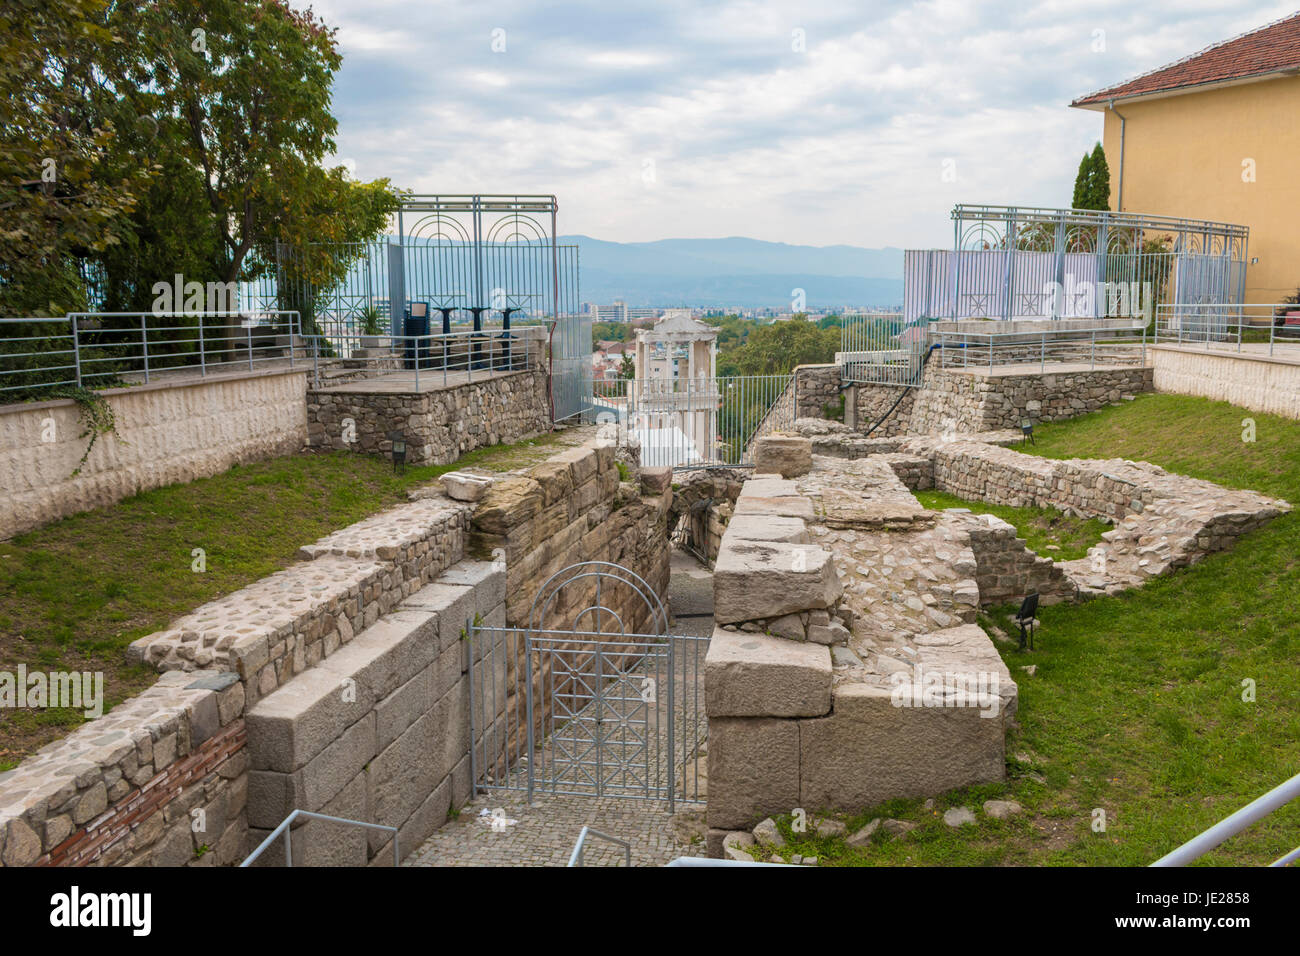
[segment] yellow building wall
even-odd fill
[[[1250,226],[1248,258],[1258,258],[1258,264],[1247,265],[1247,301],[1272,303],[1295,292],[1300,283],[1300,77],[1287,77],[1115,106],[1127,118],[1122,211],[1214,220]],[[1105,114],[1104,147],[1111,173],[1111,206],[1119,199],[1120,149],[1120,119],[1108,110]],[[1247,174],[1246,160],[1253,160],[1253,182]]]

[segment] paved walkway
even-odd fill
[[[538,795],[530,807],[523,792],[495,791],[479,795],[405,860],[407,866],[566,866],[583,825],[630,843],[633,866],[660,866],[679,856],[704,856],[703,802],[677,802],[675,815],[669,812],[667,801],[617,797]],[[682,613],[671,630],[677,637],[707,637],[712,634],[711,574],[689,557],[674,552],[669,599],[673,614]],[[693,720],[697,689],[700,722],[703,718],[702,696],[703,664],[701,647],[698,666],[684,667],[688,655],[678,652],[678,700],[687,704],[678,714],[688,713]],[[623,848],[590,836],[584,856],[584,866],[625,865]],[[686,786],[692,797],[698,790],[701,800],[708,791],[703,756],[698,763],[688,762]],[[575,718],[564,733],[574,735],[582,721]],[[547,746],[537,761],[544,768]],[[647,728],[654,737],[655,720]],[[679,640],[679,647],[695,643]],[[617,758],[617,746],[609,752]]]

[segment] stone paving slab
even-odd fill
[[[565,866],[584,825],[632,843],[632,866],[661,866],[679,856],[705,857],[703,807],[679,804],[676,818],[668,810],[668,803],[614,798],[564,797],[538,797],[530,808],[523,794],[501,793],[478,796],[404,861],[405,866]],[[583,861],[586,866],[623,866],[623,850],[606,841],[589,837]],[[479,814],[499,809],[510,824],[494,831],[490,818]]]

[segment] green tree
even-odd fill
[[[719,354],[718,369],[720,375],[759,375],[782,374],[789,372],[798,365],[826,363],[832,361],[835,353],[840,347],[840,330],[834,327],[823,329],[816,324],[800,320],[790,320],[754,327],[743,344]]]
[[[105,0],[22,0],[0,6],[0,314],[55,315],[84,307],[84,285],[77,267],[79,260],[102,252],[122,240],[126,215],[136,206],[153,170],[148,160],[125,164],[112,161],[120,133],[112,117],[95,117],[88,107],[104,91],[128,86],[131,78],[117,50],[132,39],[104,26]]]
[[[1086,153],[1081,160],[1075,183],[1071,208],[1093,210],[1108,210],[1110,206],[1110,172],[1102,145],[1099,141],[1091,153]]]

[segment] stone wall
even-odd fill
[[[24,761],[18,768],[0,774],[0,863],[4,866],[47,865],[229,865],[243,858],[247,828],[244,815],[247,784],[243,686],[233,674],[173,672],[163,676],[153,687]]]
[[[826,410],[838,408],[841,394],[841,381],[840,366],[836,364],[798,365],[793,373],[795,416],[799,418],[827,418]]]
[[[361,392],[362,384],[307,391],[307,436],[311,448],[353,450],[387,456],[391,451],[390,431],[399,430],[405,432],[408,463],[420,465],[445,464],[456,461],[462,454],[480,447],[519,441],[550,429],[551,419],[546,372],[542,368],[493,376],[483,381],[416,392]],[[345,429],[346,420],[353,422],[354,430]]]
[[[562,452],[522,473],[497,479],[474,507],[470,551],[480,558],[496,556],[505,561],[507,577],[506,619],[511,626],[526,626],[533,597],[551,574],[581,561],[605,561],[626,566],[641,575],[659,595],[666,595],[669,570],[667,524],[672,495],[667,476],[659,470],[657,482],[643,495],[638,476],[628,471],[628,481],[622,481],[613,443],[601,439]],[[644,607],[631,603],[626,607],[628,630],[633,631],[648,623]]]
[[[1038,593],[1043,604],[1074,598],[1077,590],[1062,566],[1029,550],[1024,540],[1018,537],[1014,526],[992,515],[981,515],[949,509],[946,514],[959,515],[968,532],[971,549],[976,563],[976,579],[981,606],[1018,603],[1029,593]]]
[[[464,640],[467,621],[474,620],[491,627],[505,624],[505,574],[484,562],[462,561],[436,580],[417,591],[327,661],[264,698],[248,712],[248,821],[251,843],[261,841],[295,808],[398,828],[398,854],[408,855],[470,797],[470,742],[469,643]],[[323,866],[392,865],[392,835],[387,832],[309,820],[293,832],[294,865]],[[258,864],[282,866],[284,848],[276,845]]]
[[[307,427],[304,399],[307,369],[216,375],[203,379],[161,382],[99,392],[113,410],[120,439],[111,434],[100,435],[79,473],[74,475],[88,442],[76,403],[69,399],[0,406],[0,485],[5,492],[0,501],[0,540],[64,516],[108,505],[145,490],[217,474],[233,465],[298,452],[306,441]]]
[[[317,665],[463,556],[469,508],[443,499],[425,499],[397,506],[301,548],[302,561],[205,605],[173,622],[169,628],[136,640],[128,647],[128,658],[166,671],[215,668],[234,671],[247,686],[250,706],[298,674]]]
[[[1188,347],[1156,346],[1150,352],[1154,370],[1154,385],[1157,391],[1199,396],[1224,401],[1250,409],[1300,420],[1300,353],[1294,346],[1275,348],[1275,355],[1271,357],[1258,351],[1241,354],[1221,349],[1196,349]]]
[[[875,430],[871,432],[871,438],[887,438],[906,433],[918,389],[887,385],[858,384],[848,391],[849,399],[856,410],[855,427],[864,434],[875,425]],[[881,421],[888,411],[888,417]]]
[[[834,810],[852,813],[894,797],[927,795],[1004,777],[1004,720],[1015,711],[1017,691],[1004,664],[974,620],[978,595],[970,536],[955,518],[923,510],[883,458],[840,460],[814,456],[810,473],[790,479],[757,477],[745,482],[714,573],[715,629],[706,661],[705,686],[709,725],[708,843],[711,855],[720,855],[726,832],[749,828],[768,815]],[[950,677],[993,676],[992,701],[902,705],[893,691],[895,674],[920,681],[922,670]]]
[[[1087,370],[1016,374],[991,374],[986,370],[943,369],[932,364],[928,366],[907,418],[906,431],[911,434],[930,434],[982,432],[1019,427],[1022,421],[1047,422],[1078,416],[1120,401],[1124,396],[1150,390],[1153,386],[1151,367],[1102,368]]]

